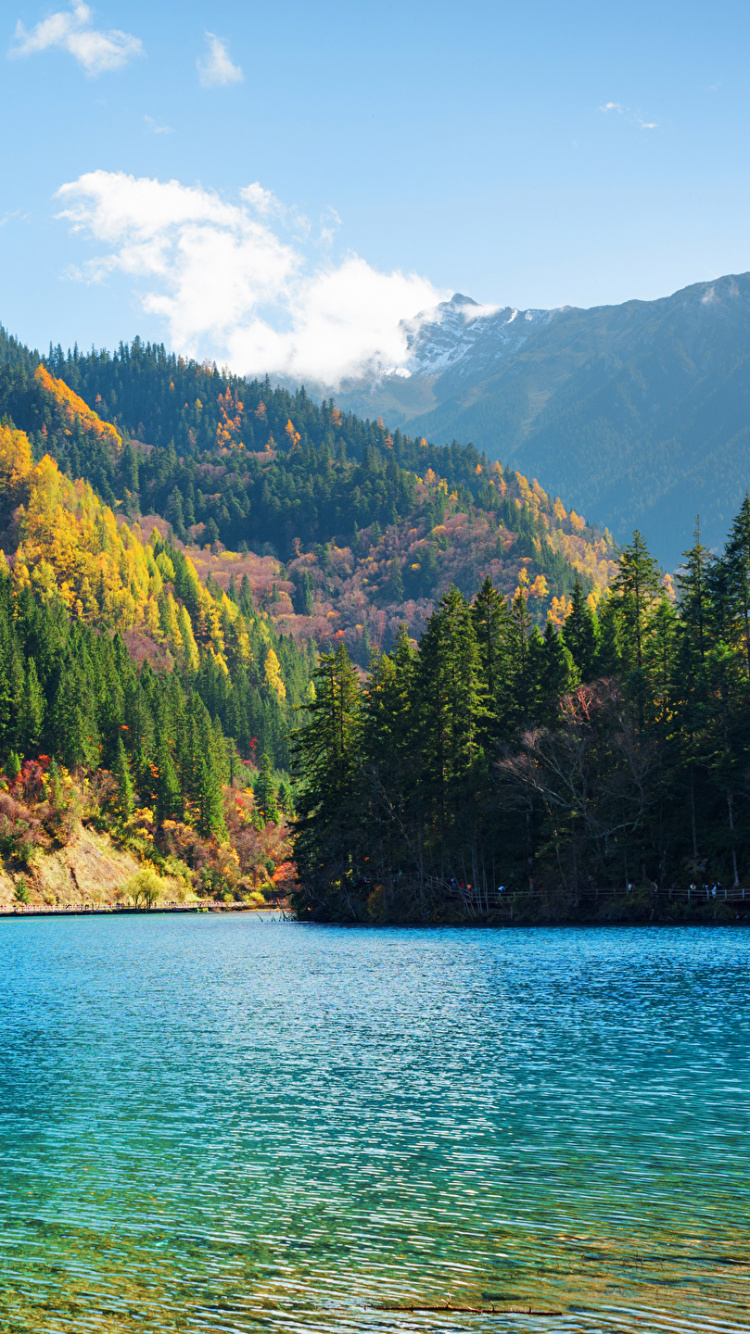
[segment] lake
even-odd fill
[[[741,928],[483,930],[326,928],[239,915],[145,916],[0,920],[0,1329],[26,1332],[255,1331],[341,1334],[356,1331],[750,1331],[750,1123],[748,1009],[749,932]]]

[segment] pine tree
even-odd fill
[[[670,730],[673,712],[676,627],[676,614],[667,597],[662,597],[657,604],[653,617],[651,634],[646,649],[646,665],[650,688],[650,708],[653,721],[666,735]]]
[[[679,599],[681,624],[681,639],[685,647],[683,663],[691,663],[691,675],[700,670],[700,666],[705,660],[712,620],[711,589],[711,580],[714,562],[710,552],[701,544],[699,519],[696,523],[693,546],[683,553],[684,563],[677,573],[676,582]]]
[[[265,822],[279,823],[279,812],[276,788],[273,778],[271,764],[268,754],[264,752],[260,757],[259,770],[254,785],[254,791],[255,803]]]
[[[122,820],[126,821],[132,816],[135,806],[135,790],[127,755],[121,736],[118,736],[113,773],[116,782],[117,796],[116,801],[118,813]]]
[[[420,750],[415,703],[415,654],[410,643],[406,627],[401,625],[391,655],[377,655],[373,660],[369,679],[364,694],[362,750],[366,758],[362,778],[362,819],[372,841],[371,857],[377,855],[379,863],[387,866],[413,862],[413,852],[405,844],[420,826],[421,817]]]
[[[486,691],[477,641],[469,605],[457,589],[453,586],[445,595],[428,623],[421,642],[417,671],[418,721],[422,770],[419,782],[430,811],[430,836],[435,846],[435,856],[441,859],[440,849],[446,849],[457,829],[471,842],[476,818],[475,785],[484,757],[482,738],[486,717]]]
[[[597,618],[588,606],[581,582],[576,577],[571,594],[571,606],[563,627],[562,633],[564,642],[571,654],[581,680],[588,681],[595,679],[598,670],[599,628]]]
[[[387,588],[387,594],[390,600],[397,603],[402,603],[404,599],[404,587],[401,561],[397,555],[390,561]]]
[[[221,785],[213,755],[209,753],[201,758],[199,763],[196,808],[196,827],[202,836],[217,838],[221,843],[227,836],[223,810],[223,798]]]
[[[139,489],[138,460],[129,439],[124,445],[122,450],[120,467],[124,485],[131,493],[137,493]]]
[[[739,512],[732,525],[723,558],[720,563],[723,577],[726,610],[735,628],[735,633],[742,639],[747,673],[750,677],[750,494],[746,493]]]
[[[659,568],[657,562],[651,556],[641,533],[635,529],[632,541],[623,551],[612,587],[612,599],[619,611],[623,628],[623,644],[626,656],[625,667],[642,675],[644,668],[644,653],[652,612],[660,592]]]
[[[92,669],[90,663],[78,665],[69,663],[63,669],[59,678],[52,711],[52,734],[57,738],[60,757],[68,768],[73,769],[81,766],[92,767],[99,763],[100,741],[95,711],[95,698],[90,687],[90,678],[83,673]]]
[[[162,736],[157,747],[155,761],[158,773],[156,784],[156,820],[160,826],[168,819],[181,819],[183,811],[182,795],[178,775],[167,740]]]
[[[26,669],[19,721],[19,730],[21,743],[26,754],[30,755],[37,752],[42,732],[45,709],[45,698],[39,682],[34,658],[29,658]]]
[[[304,776],[304,784],[300,790],[295,842],[296,859],[307,887],[307,902],[323,912],[328,901],[336,900],[343,915],[353,915],[351,892],[361,882],[363,871],[362,831],[358,821],[360,780],[361,694],[357,678],[345,646],[341,644],[335,653],[323,654],[313,676],[316,696],[307,703],[309,723],[293,735],[293,758],[296,771]]]
[[[523,592],[519,589],[514,597],[511,608],[509,649],[510,649],[512,709],[513,723],[529,723],[534,719],[538,702],[537,693],[537,673],[540,661],[539,654],[531,654],[531,641],[535,627]]]
[[[607,597],[599,616],[599,635],[595,663],[594,675],[602,677],[617,677],[621,671],[623,658],[621,628],[618,607],[612,597]]]
[[[555,628],[551,620],[548,620],[545,628],[539,677],[541,710],[544,722],[551,723],[556,722],[560,698],[574,689],[580,678],[573,657],[562,636]]]
[[[497,592],[488,576],[484,581],[472,605],[472,617],[486,689],[486,715],[482,728],[484,744],[496,742],[509,727],[509,690],[511,674],[511,616],[506,599]]]
[[[278,808],[287,816],[292,816],[294,811],[294,799],[292,785],[286,777],[282,777],[279,786],[277,798]]]
[[[646,668],[646,656],[648,641],[653,625],[653,616],[659,601],[660,589],[659,566],[650,554],[641,533],[635,529],[632,542],[624,548],[612,587],[611,601],[618,611],[621,628],[624,666],[629,675],[631,689],[635,700],[639,724],[643,725],[649,685]]]
[[[707,664],[711,645],[721,620],[714,602],[719,564],[701,542],[699,522],[697,519],[693,546],[684,553],[684,564],[678,572],[676,580],[679,600],[679,618],[676,629],[677,643],[673,668],[673,706],[679,722],[674,743],[687,777],[687,791],[690,816],[690,839],[693,863],[696,868],[700,860],[698,806],[700,788],[711,751],[707,730],[710,714]]]

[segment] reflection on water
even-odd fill
[[[212,1331],[379,1331],[750,1331],[750,1174],[747,1013],[750,935],[742,929],[606,930],[348,930],[212,916],[24,920],[0,922],[0,1329],[17,1332]]]

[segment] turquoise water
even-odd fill
[[[61,1331],[311,1332],[750,1330],[750,1105],[748,1061],[748,931],[738,929],[348,930],[221,915],[13,920],[0,923],[0,1330]]]

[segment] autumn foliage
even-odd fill
[[[122,447],[122,438],[114,426],[103,420],[61,379],[56,378],[48,372],[43,365],[39,365],[35,373],[35,377],[59,413],[67,433],[71,434],[77,425],[81,428],[84,434],[92,436],[95,440],[110,445],[115,451]]]

